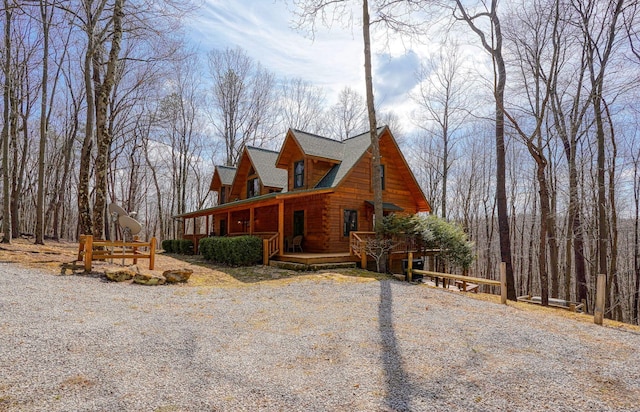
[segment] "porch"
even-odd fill
[[[360,259],[356,259],[347,252],[339,253],[308,253],[298,252],[290,253],[291,252],[273,256],[273,260],[305,264],[310,265],[314,264],[335,263],[356,262]]]
[[[250,235],[259,237],[263,239],[263,264],[271,264],[271,261],[289,263],[293,265],[308,266],[307,270],[324,269],[331,267],[354,267],[356,262],[362,268],[375,270],[375,261],[370,255],[371,250],[366,245],[375,238],[375,232],[361,232],[352,231],[349,236],[349,250],[341,252],[292,252],[287,245],[287,240],[278,232],[235,232],[226,234],[225,236],[235,236]],[[435,270],[436,263],[434,255],[437,251],[421,251],[413,238],[400,237],[392,239],[388,250],[389,270],[394,273],[403,273],[403,259],[407,259],[410,253],[421,257],[426,258],[425,269]],[[198,253],[197,245],[200,240],[209,235],[203,234],[184,234],[183,238],[194,241],[194,253]]]

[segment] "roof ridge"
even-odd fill
[[[342,142],[346,142],[345,141],[354,139],[360,137],[364,136],[362,135],[370,134],[371,131],[369,130],[367,131],[366,131],[357,135],[349,137],[343,140]],[[382,125],[384,126],[379,126],[377,129],[378,132],[380,132],[380,130],[386,128],[384,127],[389,127],[386,125]]]
[[[254,146],[248,145],[246,145],[246,148],[249,149],[254,149],[267,152],[275,153],[279,153],[279,151],[274,150],[261,147]]]
[[[308,132],[298,129],[292,128],[293,131],[303,133],[310,136],[315,137],[322,139],[331,141],[333,142],[342,143],[341,141],[327,137],[312,133]]]

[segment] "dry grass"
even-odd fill
[[[338,282],[349,281],[370,281],[386,277],[379,274],[358,269],[344,269],[328,272],[300,272],[259,265],[248,267],[235,268],[216,265],[206,261],[199,256],[167,255],[157,252],[154,270],[148,270],[148,259],[139,259],[137,266],[141,272],[160,274],[166,270],[182,268],[193,269],[193,274],[186,286],[231,287],[239,287],[258,282],[267,282],[275,284],[284,284],[303,279],[331,279]],[[56,275],[86,275],[82,261],[76,261],[78,251],[78,243],[62,241],[58,242],[49,241],[44,245],[35,245],[30,241],[23,239],[14,239],[11,244],[0,244],[0,262],[8,262],[17,263],[25,267],[41,269]],[[109,268],[133,265],[132,259],[127,259],[123,262],[120,258],[112,261],[96,261],[93,266],[91,274],[101,275]]]

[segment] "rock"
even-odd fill
[[[133,278],[133,282],[138,284],[149,285],[161,285],[167,281],[164,277],[151,274],[143,273],[137,273]]]
[[[192,274],[194,270],[183,268],[180,269],[164,271],[162,276],[166,279],[166,282],[171,283],[187,282]]]
[[[132,279],[136,274],[136,272],[128,268],[118,268],[114,269],[109,269],[105,270],[105,274],[108,279],[112,281],[119,282],[127,281]]]

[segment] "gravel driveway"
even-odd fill
[[[0,411],[403,411],[525,411],[540,410],[569,411],[640,410],[640,335],[632,331],[612,328],[469,298],[462,295],[392,280],[375,281],[326,276],[303,277],[288,283],[261,282],[239,287],[144,286],[109,283],[98,277],[56,276],[0,263]]]

